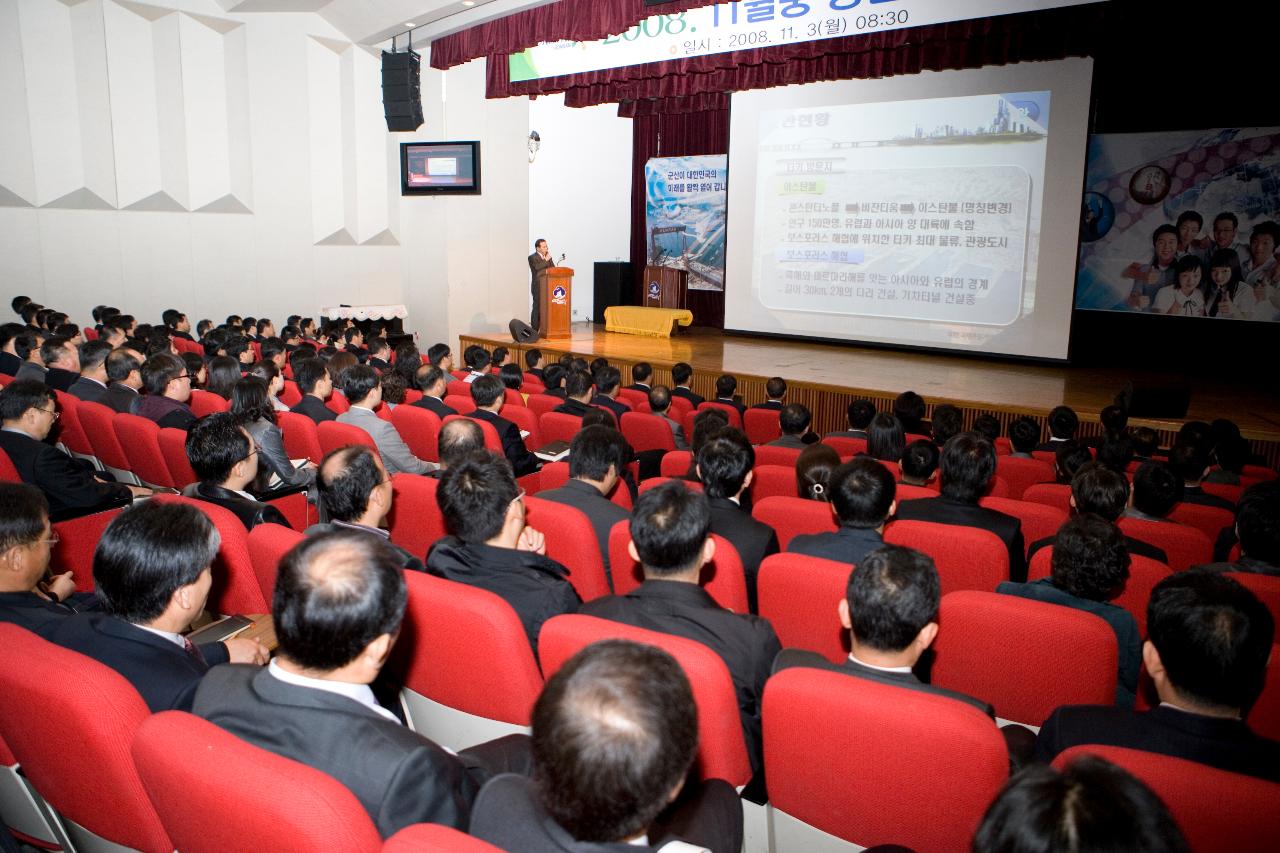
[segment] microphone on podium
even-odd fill
[[[558,267],[565,259],[566,259],[567,255],[563,253],[562,254],[556,263]]]

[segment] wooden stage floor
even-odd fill
[[[680,360],[695,368],[695,391],[711,398],[715,377],[724,372],[738,377],[740,394],[748,405],[764,400],[763,382],[771,376],[782,376],[790,386],[789,397],[815,408],[815,427],[822,430],[843,428],[843,411],[849,400],[862,395],[885,401],[910,388],[923,395],[929,404],[953,403],[966,411],[966,423],[979,412],[992,412],[1005,423],[1022,413],[1042,420],[1054,406],[1065,403],[1078,412],[1090,433],[1098,415],[1130,378],[1180,380],[1181,376],[1154,372],[1136,376],[1132,371],[1020,363],[950,354],[944,355],[732,335],[715,330],[693,329],[665,339],[605,332],[603,325],[575,324],[571,338],[538,341],[535,345],[514,345],[507,335],[462,335],[462,348],[476,342],[490,349],[499,344],[520,352],[535,346],[554,358],[566,351],[590,359],[601,355],[624,371],[624,384],[630,384],[629,367],[640,360],[653,364],[660,383],[670,384],[669,367]],[[1189,420],[1228,416],[1239,424],[1244,435],[1257,443],[1280,444],[1280,396],[1255,389],[1240,381],[1192,379]],[[1134,419],[1134,424],[1150,425],[1167,434],[1179,428],[1181,421]],[[806,397],[821,401],[822,416]]]

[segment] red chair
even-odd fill
[[[829,436],[822,439],[822,443],[831,446],[843,458],[856,456],[867,452],[867,439],[860,438]]]
[[[98,332],[92,327],[85,326],[87,327],[83,327],[83,334],[86,341],[99,339]]]
[[[895,500],[899,502],[920,499],[926,499],[938,497],[938,491],[927,486],[917,486],[901,483],[895,484]]]
[[[471,397],[471,384],[460,379],[456,379],[447,383],[446,388],[446,394],[456,396]]]
[[[851,568],[850,564],[794,553],[779,553],[762,560],[757,580],[759,615],[769,620],[784,648],[802,648],[822,654],[835,664],[844,661],[850,652],[849,633],[840,623],[837,610],[839,602],[845,599]]]
[[[763,446],[755,448],[755,465],[772,465],[789,466],[794,470],[801,451],[791,448]]]
[[[434,462],[439,462],[438,437],[442,424],[440,419],[434,412],[418,406],[406,405],[397,406],[391,413],[391,421],[413,454],[418,458]]]
[[[728,669],[721,658],[705,645],[689,639],[633,627],[620,623],[577,614],[555,616],[543,624],[539,639],[539,655],[544,675],[549,678],[574,654],[594,642],[609,639],[623,639],[664,649],[678,661],[689,679],[697,707],[699,741],[698,768],[703,779],[716,778],[723,779],[736,787],[744,786],[752,776],[740,721],[735,691]]]
[[[364,430],[358,427],[333,421],[327,421],[317,424],[317,436],[320,446],[322,457],[340,448],[352,445],[363,445],[377,451],[377,447],[372,437]]]
[[[107,406],[96,403],[81,401],[77,408],[81,424],[94,450],[94,455],[108,472],[112,473],[119,481],[132,484],[138,484],[139,480],[130,470],[130,462],[115,432],[114,423],[115,412]]]
[[[214,393],[198,389],[193,389],[188,404],[197,418],[218,412],[230,411],[230,401]]]
[[[22,482],[20,474],[6,453],[0,449],[0,481],[15,483]]]
[[[540,432],[544,442],[548,444],[558,441],[571,442],[573,438],[581,429],[581,418],[564,413],[549,412],[539,417]]]
[[[1184,571],[1192,566],[1212,562],[1213,541],[1200,530],[1173,522],[1159,522],[1122,516],[1118,521],[1118,526],[1124,534],[1162,549],[1166,554],[1170,568],[1176,571]]]
[[[660,450],[666,452],[674,451],[676,447],[673,433],[668,423],[659,416],[637,412],[629,412],[622,415],[620,429],[627,441],[637,453],[652,450]]]
[[[118,673],[91,659],[48,642],[13,624],[0,625],[0,735],[22,767],[23,774],[58,814],[71,844],[81,850],[107,850],[106,841],[145,853],[171,853],[175,848],[144,790],[129,750],[132,737],[151,712],[132,686]]]
[[[50,821],[48,804],[22,775],[17,759],[0,737],[0,816],[9,834],[21,844],[44,850],[62,850],[62,842]]]
[[[1224,508],[1181,502],[1173,508],[1168,517],[1170,521],[1197,529],[1205,534],[1211,541],[1215,541],[1223,529],[1235,527],[1235,513]]]
[[[432,544],[447,534],[445,523],[436,498],[438,480],[413,474],[399,473],[392,476],[393,499],[392,507],[387,519],[387,525],[392,541],[424,560]]]
[[[1052,483],[1057,479],[1053,465],[1039,460],[1008,456],[997,456],[996,474],[1006,481],[1009,491],[1008,497],[1021,500],[1028,486],[1045,483]]]
[[[325,455],[320,443],[316,422],[306,415],[289,412],[276,413],[277,424],[281,431],[286,454],[292,459],[307,459],[319,465]]]
[[[1161,754],[1103,745],[1086,745],[1069,748],[1054,758],[1053,767],[1060,769],[1083,755],[1094,755],[1111,762],[1130,772],[1151,789],[1165,804],[1187,840],[1189,848],[1195,851],[1228,850],[1237,853],[1265,853],[1274,849],[1275,839],[1280,836],[1280,812],[1275,806],[1280,800],[1280,784]]]
[[[758,465],[754,468],[751,489],[751,494],[753,501],[759,501],[765,498],[777,496],[788,497],[798,497],[798,491],[796,469],[792,466],[770,464]]]
[[[1244,486],[1220,483],[1206,482],[1201,482],[1201,488],[1205,493],[1226,499],[1233,504],[1238,504],[1242,495],[1244,490]]]
[[[1113,704],[1117,682],[1118,649],[1115,634],[1105,621],[1092,614],[1062,606],[997,593],[965,590],[944,594],[938,618],[939,632],[933,645],[932,684],[979,698],[993,705],[997,717],[1039,727],[1058,706],[1073,704]]]
[[[797,497],[774,496],[755,501],[752,510],[752,517],[772,527],[777,534],[780,549],[785,551],[791,539],[800,534],[834,532],[839,528],[829,504]]]
[[[983,496],[985,497],[1008,498],[1010,495],[1010,490],[1008,484],[1002,477],[997,474],[991,480],[988,484]],[[895,479],[900,478],[900,467],[895,462]]]
[[[672,395],[669,413],[672,418],[683,423],[684,419],[686,415],[694,412],[694,408],[691,402],[687,398],[680,396]],[[691,436],[691,433],[686,434]]]
[[[160,428],[156,422],[136,415],[117,413],[113,420],[113,428],[130,464],[129,468],[144,484],[155,487],[176,488],[177,484],[174,480],[160,447]]]
[[[1156,560],[1138,555],[1131,555],[1130,576],[1121,594],[1110,602],[1128,611],[1136,620],[1140,636],[1146,637],[1146,611],[1151,592],[1155,585],[1172,573],[1168,566]],[[1052,547],[1048,546],[1039,550],[1031,560],[1028,569],[1028,581],[1036,580],[1051,576]]]
[[[180,489],[198,480],[186,453],[185,442],[188,434],[186,431],[174,428],[160,428],[159,433],[159,442],[160,450],[170,474],[170,478],[176,488]]]
[[[995,442],[995,448],[998,455],[1008,455],[1012,453],[1011,441],[1006,437],[998,437]]]
[[[525,406],[505,405],[502,410],[500,416],[514,423],[518,429],[525,433],[524,439],[527,449],[536,450],[547,443],[543,441],[537,416]]]
[[[1256,482],[1273,480],[1280,476],[1276,470],[1263,466],[1247,464],[1243,466],[1241,474],[1242,478]]]
[[[717,409],[725,413],[729,420],[729,426],[742,430],[742,417],[737,408],[731,405],[714,401],[705,401],[697,407],[697,413],[709,409]],[[692,435],[691,431],[686,434]]]
[[[455,410],[458,414],[465,415],[475,411],[477,406],[471,396],[447,395],[443,400],[444,404]]]
[[[411,405],[416,403],[421,400],[424,396],[422,392],[412,388],[407,388],[405,392],[404,402]]]
[[[569,463],[562,461],[545,463],[538,474],[539,480],[538,491],[547,491],[559,488],[566,484],[569,479]],[[620,479],[610,495],[611,501],[629,512],[633,509],[630,490]]]
[[[258,747],[205,720],[185,712],[167,711],[143,721],[132,741],[132,756],[146,793],[177,848],[186,853],[213,853],[231,850],[265,850],[293,853],[323,849],[376,853],[381,847],[381,837],[365,809],[348,788],[326,773]]]
[[[1007,548],[997,535],[989,531],[956,525],[949,525],[920,521],[893,521],[886,527],[884,538],[886,543],[905,546],[921,551],[933,559],[937,568],[943,594],[960,590],[975,590],[993,592],[998,584],[1009,579],[1009,558]]]
[[[1070,513],[1072,493],[1069,485],[1053,483],[1043,483],[1030,486],[1024,491],[1022,499],[1026,502],[1038,503],[1059,509],[1065,513]]]
[[[642,405],[648,405],[648,394],[639,390],[629,389],[624,387],[618,389],[618,399],[625,402],[632,407],[633,410]]]
[[[779,420],[779,411],[768,409],[757,409],[753,408],[747,410],[743,416],[744,429],[749,441],[754,445],[763,445],[782,436]]]
[[[247,532],[243,524],[234,513],[218,505],[177,495],[157,494],[150,500],[188,504],[197,508],[210,518],[221,536],[218,554],[213,567],[213,585],[208,598],[208,610],[220,614],[266,614],[271,612],[268,596],[264,596],[248,550]]]
[[[1264,678],[1264,685],[1260,695],[1248,711],[1245,718],[1251,730],[1263,737],[1273,740],[1280,739],[1280,646],[1274,646],[1268,661]]]
[[[1243,585],[1262,601],[1271,612],[1276,622],[1280,624],[1280,577],[1273,576],[1250,572],[1230,572],[1226,574]]]
[[[818,669],[799,667],[782,671],[769,679],[763,698],[763,738],[771,808],[770,836],[777,850],[835,850],[829,835],[863,846],[892,843],[920,851],[966,850],[988,806],[1008,777],[1008,752],[998,728],[978,709],[954,699]],[[921,803],[928,803],[929,818],[921,819]]]
[[[487,590],[417,572],[405,572],[409,595],[405,617],[393,664],[400,671],[404,704],[416,731],[455,751],[504,735],[528,732],[533,705],[544,683],[519,616],[506,600]]]
[[[335,389],[325,402],[325,406],[336,414],[340,415],[350,410],[350,403],[342,392]]]
[[[660,462],[660,473],[662,477],[679,478],[685,476],[692,466],[693,458],[691,452],[675,450],[665,453]]]
[[[301,402],[303,396],[296,382],[291,379],[284,380],[284,386],[279,396],[282,403],[291,408]]]
[[[504,411],[506,407],[514,407],[525,408],[526,404],[523,396],[520,392],[510,388],[504,389]]]
[[[264,523],[256,526],[248,532],[246,539],[247,548],[253,570],[264,599],[270,608],[272,602],[280,560],[296,545],[306,538],[302,532],[272,523]]]
[[[392,409],[384,402],[378,405],[373,411],[377,417],[389,423],[392,421],[391,415]]]
[[[81,424],[78,414],[79,399],[65,392],[55,390],[60,417],[58,439],[71,453],[82,458],[94,458],[93,448]]]
[[[749,609],[744,570],[739,556],[732,543],[720,536],[712,534],[717,549],[713,560],[701,570],[700,584],[721,606],[736,613],[747,613]],[[630,543],[629,521],[618,521],[610,531],[609,554],[615,595],[627,595],[645,581],[642,563],[631,557],[627,547]]]
[[[58,572],[72,570],[78,591],[91,592],[95,589],[92,573],[94,553],[98,543],[109,524],[124,510],[118,507],[53,523],[52,528],[61,541],[53,548],[50,564]]]
[[[526,401],[526,406],[540,419],[542,415],[553,410],[564,403],[563,399],[558,397],[542,394],[531,394]]]
[[[503,853],[500,849],[472,836],[442,825],[421,823],[406,827],[398,832],[384,843],[380,853]]]
[[[980,506],[1001,512],[1020,519],[1025,548],[1042,539],[1055,535],[1058,530],[1068,519],[1068,514],[1056,508],[1037,503],[1014,499],[994,497],[984,497],[979,500]]]
[[[546,544],[546,556],[570,569],[568,579],[584,602],[611,594],[596,533],[586,515],[576,508],[526,495],[524,499],[526,524],[544,533]]]

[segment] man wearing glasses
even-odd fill
[[[182,492],[186,496],[217,504],[233,512],[249,530],[261,523],[275,523],[289,528],[289,523],[275,506],[258,500],[248,489],[258,473],[258,451],[247,431],[236,423],[230,412],[217,412],[199,420],[188,432],[185,446],[187,457],[199,481],[185,487]]]
[[[56,516],[71,511],[82,514],[117,505],[134,497],[153,494],[150,489],[103,481],[87,461],[75,459],[44,442],[59,417],[54,392],[38,381],[16,381],[0,392],[0,449],[6,453],[24,482],[40,489],[48,500],[50,513]]]
[[[161,352],[149,357],[141,366],[141,377],[146,394],[138,404],[137,415],[155,421],[161,428],[170,427],[188,431],[197,419],[187,403],[191,394],[191,374],[187,372],[184,361],[171,353]]]

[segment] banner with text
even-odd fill
[[[688,289],[724,291],[724,283],[727,181],[727,154],[649,159],[645,168],[646,200],[646,265],[671,267],[688,271]]]
[[[1094,3],[1101,0],[747,0],[702,7],[684,12],[650,16],[625,32],[592,42],[563,41],[544,43],[509,56],[509,80],[517,82],[707,55],[850,36],[874,32]]]

